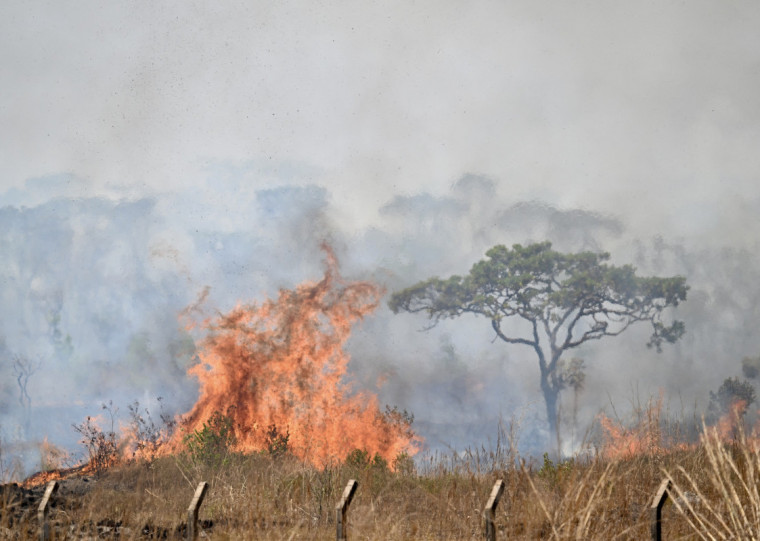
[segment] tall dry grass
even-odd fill
[[[674,504],[692,530],[695,538],[706,540],[760,540],[760,463],[759,440],[748,437],[741,423],[737,423],[734,437],[728,439],[715,427],[708,427],[704,431],[699,452],[703,456],[704,466],[703,470],[690,470],[679,465],[672,471],[664,472],[673,485],[671,491],[674,498]]]
[[[382,462],[355,460],[325,468],[314,468],[286,454],[282,456],[228,454],[212,466],[181,455],[119,465],[95,476],[64,481],[51,511],[52,539],[178,539],[184,537],[187,508],[198,483],[205,480],[210,486],[199,514],[204,538],[227,540],[330,540],[335,538],[335,505],[349,479],[356,479],[360,486],[348,513],[348,539],[379,540],[467,540],[484,538],[483,508],[496,479],[505,480],[505,491],[495,515],[498,539],[595,540],[649,539],[649,504],[663,477],[672,480],[671,498],[663,510],[664,539],[757,539],[760,528],[760,456],[756,442],[741,432],[728,442],[709,428],[700,444],[675,450],[654,446],[654,451],[614,460],[601,453],[569,460],[521,460],[502,436],[492,448],[481,447],[464,453],[428,454],[413,461],[401,460],[394,471]],[[37,539],[36,506],[41,489],[23,499],[18,491],[3,490],[0,494],[0,539]]]
[[[348,513],[349,539],[402,540],[482,539],[484,530],[482,510],[495,480],[504,478],[506,489],[495,515],[499,539],[648,539],[647,507],[664,471],[679,470],[700,481],[709,458],[705,450],[685,451],[673,455],[641,457],[615,462],[597,458],[562,462],[524,462],[481,449],[462,456],[433,455],[420,460],[416,469],[406,466],[395,473],[382,466],[342,464],[318,470],[287,456],[274,460],[265,456],[232,456],[217,468],[194,464],[172,457],[111,468],[98,478],[64,482],[51,516],[55,539],[171,539],[183,537],[187,506],[199,481],[208,481],[210,488],[200,511],[201,528],[211,539],[315,540],[335,538],[334,508],[348,479],[357,479],[360,487]],[[9,525],[11,502],[1,502],[0,534],[16,539],[36,539],[36,508]],[[673,505],[665,507],[666,538],[695,538],[687,512]],[[712,509],[730,521],[730,507],[712,499]],[[701,492],[699,497],[718,496],[718,492]]]

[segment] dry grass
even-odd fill
[[[663,518],[665,539],[755,539],[760,526],[759,461],[755,447],[743,437],[729,445],[712,436],[699,448],[612,461],[595,458],[560,463],[523,463],[508,452],[474,451],[460,457],[436,455],[418,460],[416,469],[400,468],[396,473],[380,466],[338,466],[318,470],[287,456],[275,459],[260,455],[230,457],[221,467],[196,466],[175,456],[114,467],[98,478],[65,482],[51,512],[54,539],[174,539],[183,537],[187,507],[200,480],[211,485],[200,512],[201,527],[208,538],[226,540],[326,540],[335,538],[334,508],[348,479],[357,479],[360,487],[348,513],[349,539],[380,540],[463,540],[484,538],[482,510],[495,480],[504,478],[506,489],[496,513],[498,539],[555,539],[602,540],[650,538],[647,508],[660,481],[668,474],[674,482],[673,503],[666,504]],[[36,539],[36,502],[25,515],[8,498],[0,499],[0,538]]]
[[[760,540],[760,493],[757,488],[760,481],[760,440],[747,437],[739,423],[737,438],[727,441],[723,439],[716,428],[705,429],[701,450],[706,464],[702,471],[691,471],[679,465],[673,473],[665,472],[671,481],[675,505],[691,528],[696,538],[706,540]]]

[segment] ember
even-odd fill
[[[28,489],[44,485],[50,482],[79,477],[91,474],[95,471],[90,462],[69,468],[61,468],[45,471],[36,472],[22,481],[21,486]]]

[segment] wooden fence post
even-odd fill
[[[197,539],[198,533],[198,512],[208,488],[208,482],[201,482],[197,487],[193,498],[187,511],[187,540],[193,540]]]
[[[650,508],[650,529],[652,541],[662,541],[662,508],[668,497],[671,486],[671,481],[665,478],[660,485],[655,495]]]
[[[336,506],[336,537],[337,541],[347,541],[347,525],[346,520],[347,512],[358,486],[358,482],[352,478],[348,482],[342,494],[341,500]]]
[[[494,484],[489,498],[484,509],[485,527],[485,537],[487,541],[496,541],[495,514],[496,509],[504,491],[504,480],[499,479]]]
[[[39,537],[40,541],[47,541],[50,536],[50,529],[47,520],[48,508],[49,502],[52,496],[57,490],[59,485],[57,481],[50,481],[47,486],[44,495],[38,507]]]

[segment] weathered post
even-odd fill
[[[336,537],[337,541],[347,541],[347,521],[346,523],[347,512],[353,498],[358,487],[358,482],[352,478],[348,482],[342,494],[341,500],[339,502],[336,506]]]
[[[652,541],[662,541],[662,509],[668,497],[671,486],[671,481],[665,478],[660,485],[655,495],[650,508],[650,528]]]
[[[187,513],[187,539],[191,541],[197,539],[198,533],[198,513],[208,488],[208,482],[201,482],[197,487]]]
[[[502,496],[504,491],[504,481],[499,478],[494,484],[483,513],[485,520],[485,537],[487,541],[496,541],[495,511]]]
[[[39,537],[40,541],[47,541],[50,536],[50,529],[47,520],[48,508],[49,502],[52,496],[57,490],[59,485],[57,481],[50,481],[47,486],[42,499],[38,507],[38,512],[37,512],[39,527]]]

